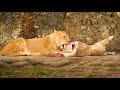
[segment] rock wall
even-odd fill
[[[78,40],[88,44],[92,44],[96,43],[96,42],[106,38],[110,35],[114,35],[115,37],[108,47],[107,50],[108,51],[120,51],[120,29],[119,31],[120,25],[120,19],[119,12],[115,13],[117,12],[0,12],[0,51],[4,45],[5,46],[8,42],[9,42],[14,39],[19,37],[30,38],[42,37],[43,36],[49,34],[55,30],[62,30],[67,32],[70,36],[71,40]]]

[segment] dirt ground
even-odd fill
[[[0,59],[0,78],[28,78],[26,77],[33,78],[120,78],[120,55],[109,55],[105,56],[93,56],[75,57],[56,57],[38,56],[28,56],[10,57],[5,57],[1,56]]]

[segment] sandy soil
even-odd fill
[[[0,71],[3,70],[4,72],[4,69],[3,69],[5,65],[11,65],[20,69],[21,68],[25,66],[41,66],[47,69],[47,68],[51,68],[55,70],[61,70],[63,71],[58,71],[50,74],[46,76],[47,75],[39,76],[42,77],[47,77],[58,78],[56,77],[65,78],[99,78],[120,78],[120,55],[109,55],[105,56],[93,56],[75,57],[56,57],[38,56],[28,56],[10,57],[5,57],[1,56],[0,59]],[[35,76],[30,76],[33,77]],[[35,77],[37,77],[36,75]]]

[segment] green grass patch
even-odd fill
[[[34,66],[30,66],[20,67],[16,67],[9,65],[7,65],[2,68],[0,68],[0,78],[32,78],[36,77],[34,78],[39,77],[49,77],[53,75],[51,74],[58,74],[64,72],[68,73],[69,72],[79,72],[82,70],[78,69],[64,69],[52,68],[48,67]]]
[[[89,78],[96,78],[97,77],[96,74],[90,74],[86,77]]]

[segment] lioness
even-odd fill
[[[70,35],[68,35],[63,31],[53,31],[55,32],[42,38],[26,39],[22,38],[18,38],[14,40],[8,44],[2,49],[1,54],[4,56],[16,56],[31,55],[46,55],[50,53],[53,53],[59,51],[59,47],[60,48],[65,44],[69,44],[70,41],[69,36]]]
[[[102,40],[98,42],[93,45],[88,45],[84,43],[77,41],[71,43],[67,45],[64,45],[63,50],[62,52],[59,52],[65,56],[69,57],[70,56],[80,56],[95,55],[103,55],[106,51],[106,47],[113,38],[113,36],[111,36],[106,39]]]

